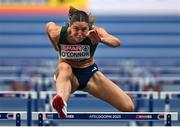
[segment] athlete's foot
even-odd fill
[[[65,102],[63,100],[61,96],[57,95],[53,98],[52,104],[53,108],[57,111],[59,116],[61,119],[65,119],[67,116],[67,106]]]

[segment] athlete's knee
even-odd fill
[[[64,62],[63,62],[59,64],[58,67],[60,70],[61,71],[69,71],[67,72],[72,71],[72,69],[70,65]]]
[[[66,63],[62,62],[64,63],[60,63],[58,66],[57,71],[56,73],[58,77],[58,75],[64,76],[66,76],[70,77],[72,73],[72,69],[70,65]]]
[[[128,102],[127,100],[125,104],[124,102],[124,106],[121,110],[121,111],[126,112],[133,112],[135,107],[134,106],[134,102],[133,104],[132,100],[129,100]]]

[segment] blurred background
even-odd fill
[[[180,0],[0,0],[0,91],[24,91],[29,92],[54,91],[53,75],[57,64],[58,54],[53,49],[45,31],[45,26],[47,22],[52,21],[60,25],[65,25],[68,21],[67,13],[68,15],[69,6],[73,6],[78,9],[82,9],[94,16],[97,20],[95,25],[103,27],[110,33],[116,36],[122,40],[122,46],[118,48],[114,49],[101,44],[98,47],[95,54],[96,62],[103,73],[125,91],[138,92],[151,91],[158,93],[158,97],[153,100],[153,106],[149,109],[149,97],[144,98],[137,96],[132,96],[136,106],[136,111],[175,111],[180,112],[180,102],[179,98],[180,92]],[[108,104],[98,99],[91,97],[70,98],[68,105],[68,111],[117,111]],[[26,100],[19,98],[9,98],[8,94],[0,94],[0,111],[26,111]],[[36,107],[35,111],[44,111],[45,99],[40,99]],[[89,125],[90,123],[78,122],[77,125]],[[135,123],[137,125],[147,125],[147,122]],[[12,124],[14,123],[0,122],[0,125]],[[118,125],[127,125],[130,123],[118,123]],[[180,125],[180,121],[176,121],[174,125]],[[97,125],[101,123],[95,123],[92,125]],[[153,123],[156,125],[162,124],[160,123]],[[52,124],[58,125],[57,122]],[[83,101],[85,103],[79,103]]]

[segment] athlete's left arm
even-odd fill
[[[101,40],[101,43],[103,43],[111,47],[117,47],[121,45],[121,40],[114,36],[110,34],[103,28],[99,27],[95,27],[96,28],[94,28],[96,32],[97,30],[97,33],[99,36]]]

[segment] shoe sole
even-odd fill
[[[65,106],[63,101],[61,97],[56,95],[53,100],[52,104],[53,108],[57,111],[59,116],[61,119],[65,119],[66,117],[66,116],[62,110],[64,106]]]

